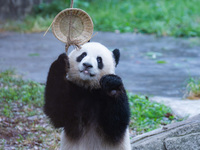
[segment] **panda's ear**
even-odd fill
[[[114,49],[113,52],[113,56],[115,60],[116,64],[115,67],[118,65],[120,57],[120,53],[119,49]]]

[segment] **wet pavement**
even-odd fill
[[[190,77],[200,77],[200,38],[192,38],[188,39],[168,37],[157,37],[153,35],[139,35],[128,33],[121,34],[105,32],[98,32],[98,34],[93,37],[91,41],[99,42],[111,49],[118,48],[121,50],[121,60],[115,72],[122,77],[127,90],[135,94],[144,94],[152,96],[182,97],[184,94],[184,88],[187,82]],[[33,80],[38,82],[45,83],[48,70],[51,63],[56,59],[59,54],[64,52],[64,44],[56,39],[50,31],[44,38],[42,33],[38,33],[24,34],[8,32],[5,32],[0,34],[0,71],[12,68],[16,69],[17,73],[23,74],[25,79]]]

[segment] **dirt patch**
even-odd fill
[[[11,117],[0,116],[0,144],[0,148],[7,149],[5,150],[19,149],[23,147],[23,149],[54,149],[58,147],[59,146],[60,136],[60,131],[62,130],[54,130],[40,108],[34,108],[33,106],[33,109],[37,109],[37,113],[33,116],[27,116],[29,110],[30,111],[27,106],[24,106],[20,108],[14,106],[17,105],[13,103],[10,105],[12,105],[14,112],[13,111],[13,116]]]

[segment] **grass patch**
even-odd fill
[[[114,0],[87,0],[83,1],[79,0],[74,0],[74,6],[82,9],[86,11],[93,18],[95,30],[100,31],[110,31],[131,32],[151,34],[155,34],[159,36],[163,36],[167,35],[179,37],[200,36],[200,0],[175,0],[171,1],[167,0]],[[47,29],[47,28],[53,20],[53,19],[58,12],[70,6],[69,0],[62,0],[56,1],[50,4],[45,4],[43,3],[36,7],[35,7],[33,15],[26,18],[22,24],[14,24],[14,27],[10,23],[6,25],[7,29],[26,31],[43,31]]]
[[[14,71],[8,70],[0,73],[0,149],[58,149],[60,137],[61,130],[57,130],[53,129],[48,120],[44,114],[42,110],[43,103],[44,101],[43,97],[44,91],[44,85],[31,81],[26,81],[22,80],[21,76],[17,76]]]
[[[185,97],[189,99],[200,99],[200,78],[190,78],[187,84],[186,88],[186,92]]]
[[[15,147],[15,149],[58,149],[60,141],[60,136],[61,130],[55,130],[50,124],[48,120],[44,114],[42,110],[43,103],[44,101],[43,97],[44,91],[44,85],[31,81],[24,81],[21,77],[16,75],[14,71],[8,70],[0,73],[0,145],[0,149],[10,149],[10,147]],[[146,96],[131,95],[133,94],[128,93],[131,111],[131,121],[130,126],[131,132],[134,136],[142,133],[147,132],[165,125],[177,120],[172,113],[171,109],[161,104],[149,101]]]
[[[130,128],[133,130],[138,132],[138,134],[139,134],[150,131],[163,126],[179,120],[172,114],[172,110],[168,107],[162,104],[150,101],[149,101],[147,97],[143,96],[133,95],[128,93],[129,100],[131,109],[131,121]]]
[[[3,114],[8,117],[12,117],[13,116],[12,112],[12,107],[10,104],[14,102],[20,107],[24,105],[27,105],[30,109],[32,106],[37,107],[42,107],[44,99],[43,101],[44,86],[43,86],[38,83],[31,81],[25,81],[21,79],[21,77],[15,75],[14,72],[9,70],[10,71],[7,71],[0,73],[0,104],[2,109],[3,107]]]

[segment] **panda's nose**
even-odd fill
[[[83,66],[86,68],[92,68],[93,66],[89,63],[83,63]]]

